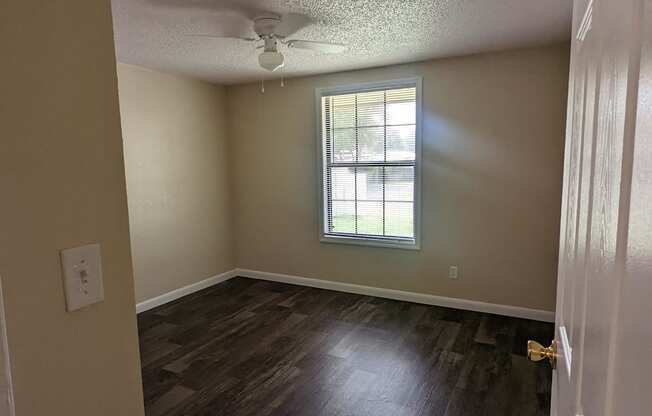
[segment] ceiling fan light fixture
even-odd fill
[[[284,58],[283,54],[277,51],[263,51],[259,56],[259,63],[261,67],[271,72],[272,72],[284,66]]]

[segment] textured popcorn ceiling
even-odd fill
[[[286,58],[285,77],[331,72],[418,61],[433,58],[532,46],[570,40],[571,0],[112,0],[118,61],[165,71],[183,74],[218,83],[231,84],[279,77],[259,68],[253,44],[238,40],[186,37],[190,33],[217,33],[225,27],[242,30],[241,35],[254,36],[251,26],[242,15],[254,16],[266,11],[278,13],[297,12],[307,14],[314,22],[290,38],[342,42],[349,46],[345,53],[335,55],[319,54],[309,51],[280,48]]]

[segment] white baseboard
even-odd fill
[[[217,284],[218,284],[237,276],[234,269],[221,274],[213,276],[201,281],[172,291],[148,300],[141,302],[136,305],[136,311],[139,313],[149,310],[177,299]]]
[[[186,286],[137,304],[136,309],[137,313],[143,312],[198,291],[223,282],[238,276],[331,290],[424,304],[507,316],[547,322],[554,322],[555,317],[553,312],[542,310],[490,303],[397,290],[352,284],[276,273],[237,268],[233,270],[211,277],[191,285]]]
[[[425,294],[345,283],[274,273],[239,268],[234,270],[234,276],[239,276],[263,280],[272,281],[357,294],[411,302],[480,312],[554,323],[555,318],[554,313],[549,311],[512,306],[487,303],[483,302]]]

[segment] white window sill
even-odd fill
[[[323,243],[346,244],[352,245],[376,247],[401,249],[410,250],[420,250],[420,245],[415,239],[407,239],[379,238],[359,236],[353,236],[330,234],[322,234],[320,240]]]

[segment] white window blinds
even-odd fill
[[[401,87],[389,88],[340,94],[322,95],[321,102],[323,213],[323,235],[353,237],[375,240],[389,240],[415,243],[415,195],[417,148],[417,86]]]

